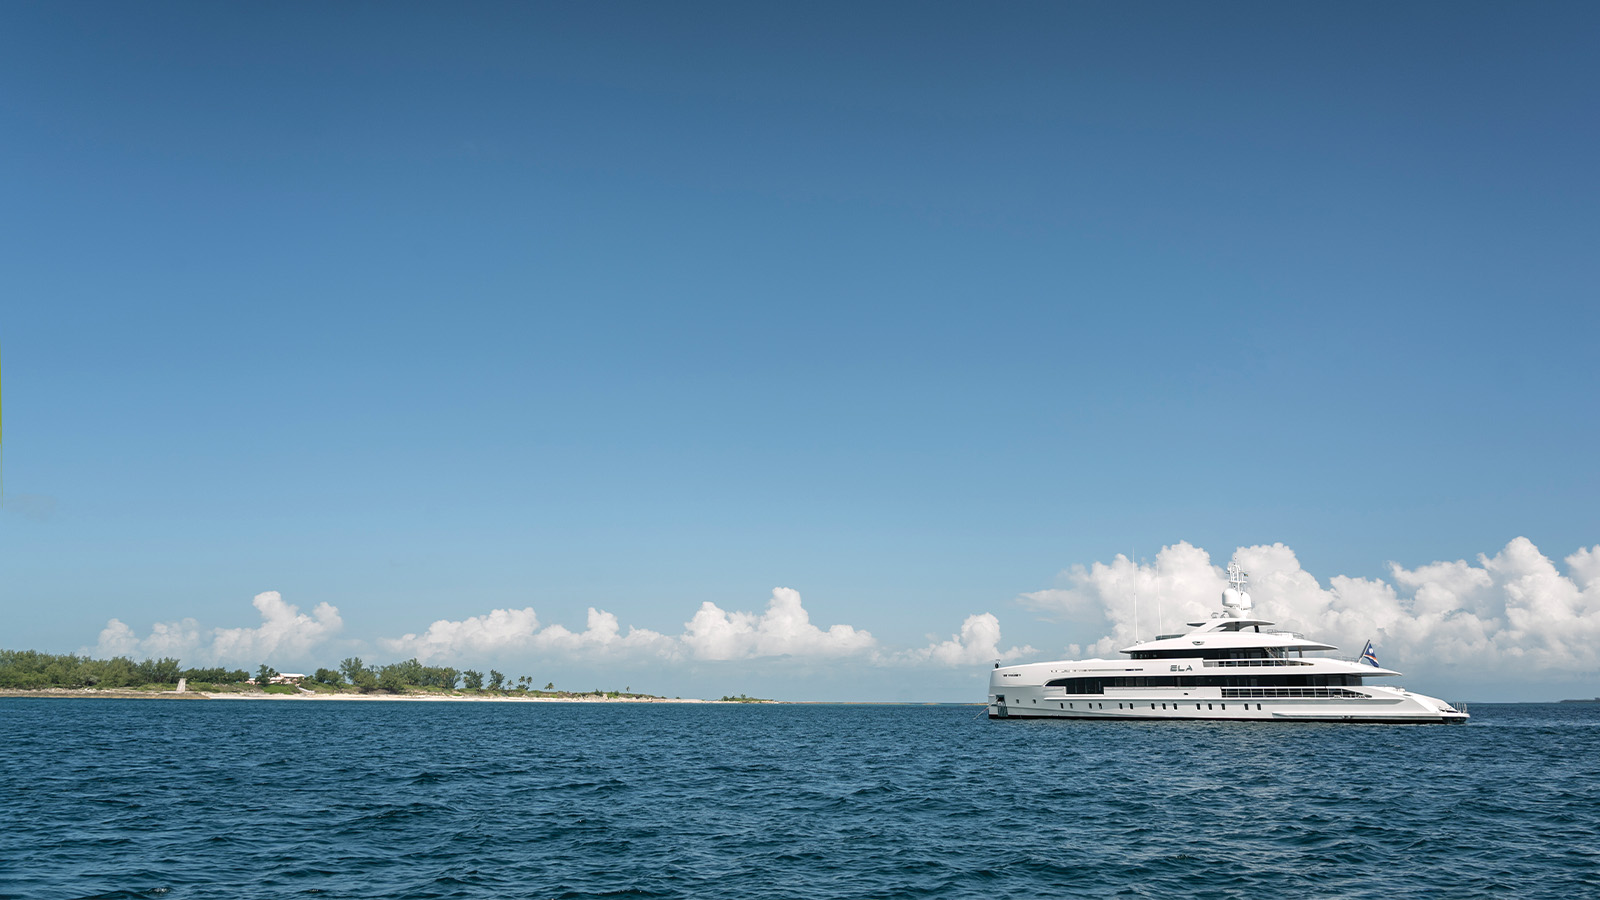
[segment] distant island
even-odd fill
[[[0,650],[0,693],[52,696],[340,699],[513,700],[585,702],[694,702],[761,703],[774,701],[738,695],[712,701],[663,696],[623,689],[559,690],[552,681],[537,689],[532,675],[512,679],[492,668],[486,675],[478,670],[423,665],[415,658],[380,666],[369,666],[356,656],[343,660],[337,669],[319,668],[310,674],[282,673],[263,663],[254,675],[242,669],[186,668],[175,658],[138,660],[123,657],[101,660],[85,656],[49,654],[36,651]]]
[[[1561,703],[1600,703],[1600,697],[1589,699],[1567,699],[1559,701]]]

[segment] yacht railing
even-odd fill
[[[1371,667],[1370,664],[1364,663],[1360,657],[1351,657],[1334,655],[1332,656],[1323,656],[1317,658],[1324,659],[1335,660],[1343,662]]]
[[[1301,659],[1259,658],[1251,658],[1247,659],[1204,660],[1203,667],[1245,667],[1268,666],[1301,666],[1312,665],[1312,662]]]

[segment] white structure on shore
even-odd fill
[[[1466,721],[1468,715],[1443,701],[1396,687],[1365,685],[1367,678],[1396,676],[1402,673],[1380,667],[1369,646],[1360,661],[1305,653],[1336,649],[1291,632],[1270,630],[1271,622],[1247,617],[1251,604],[1243,573],[1233,561],[1222,597],[1223,610],[1182,634],[1162,635],[1121,650],[1129,660],[1096,659],[1046,662],[1001,667],[998,662],[990,677],[989,718],[1175,719],[1429,723]]]

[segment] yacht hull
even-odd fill
[[[987,711],[990,719],[1057,719],[1147,721],[1250,721],[1415,724],[1465,723],[1469,716],[1440,700],[1393,688],[1366,688],[1367,699],[1312,700],[1277,698],[1244,699],[1200,696],[1119,698],[1099,696],[1055,697],[1031,697],[1011,684],[1006,701],[991,700]]]

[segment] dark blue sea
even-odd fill
[[[1477,705],[1468,726],[988,721],[977,706],[740,706],[24,699],[0,699],[0,896],[22,898],[824,898],[1198,897],[1219,898],[1600,897],[1600,705]]]

